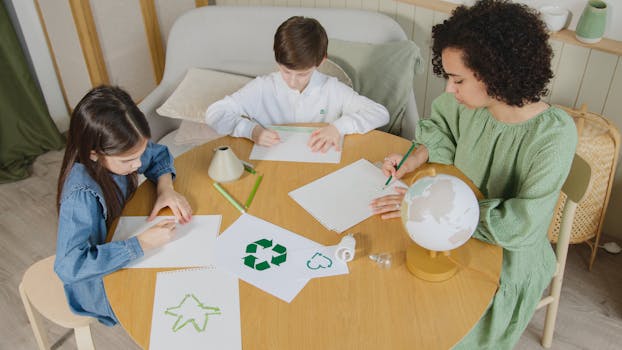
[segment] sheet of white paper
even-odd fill
[[[318,249],[322,247],[320,244],[273,224],[248,214],[243,214],[217,238],[215,254],[216,263],[218,267],[228,270],[247,282],[289,303],[308,282],[309,278],[301,278],[302,274],[285,267],[290,265],[295,252],[310,249]]]
[[[176,236],[172,241],[161,247],[153,250],[147,251],[144,256],[131,262],[126,268],[154,268],[177,267],[193,267],[214,265],[213,252],[221,221],[221,215],[194,215],[190,222],[183,225],[177,223]],[[159,216],[151,222],[146,222],[147,216],[121,216],[112,240],[117,241],[127,239],[140,233],[162,220],[173,218],[173,216]]]
[[[292,269],[291,273],[302,278],[311,278],[324,277],[336,275],[348,274],[349,270],[346,262],[335,257],[335,253],[337,246],[323,246],[316,248],[293,251],[290,254],[291,263],[283,268]]]
[[[150,350],[189,349],[241,349],[241,336],[238,279],[225,271],[211,267],[206,268],[161,272],[157,274],[151,329],[150,344]]]
[[[292,198],[328,229],[341,233],[351,227],[373,215],[372,211],[369,205],[372,199],[395,193],[394,186],[408,187],[400,181],[395,181],[383,190],[384,184],[387,179],[381,170],[365,159],[361,159],[353,163],[289,193]]]
[[[248,159],[301,162],[324,163],[339,163],[341,158],[341,151],[335,151],[334,147],[325,153],[319,152],[312,152],[307,144],[312,131],[318,128],[308,127],[271,126],[270,129],[277,131],[281,139],[281,143],[268,147],[260,146],[255,144]],[[343,143],[343,135],[340,140],[340,150]]]

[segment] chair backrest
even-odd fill
[[[178,18],[170,31],[167,43],[165,68],[162,80],[154,92],[145,98],[140,106],[147,117],[151,126],[153,139],[157,140],[179,125],[179,121],[158,116],[155,111],[173,91],[183,78],[187,70],[192,67],[212,69],[252,76],[262,75],[276,70],[273,51],[273,37],[278,26],[286,19],[295,15],[299,15],[316,18],[323,25],[329,38],[376,44],[407,39],[405,33],[395,20],[381,13],[354,9],[279,7],[262,6],[258,7],[240,6],[206,6],[189,11]],[[412,92],[407,106],[404,123],[414,124],[418,117],[414,96]]]
[[[562,187],[562,191],[567,197],[562,209],[560,229],[556,247],[557,268],[552,280],[549,292],[539,303],[537,309],[548,305],[542,341],[542,345],[546,348],[551,347],[563,279],[568,249],[575,213],[579,202],[584,196],[588,189],[590,183],[591,171],[590,165],[576,153],[573,162],[570,171],[566,180]]]

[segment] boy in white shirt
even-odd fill
[[[295,16],[288,19],[279,26],[274,37],[274,51],[279,70],[268,75],[258,77],[236,92],[213,104],[206,110],[206,123],[221,134],[229,134],[236,137],[245,137],[262,146],[271,146],[281,141],[276,131],[262,127],[266,125],[292,123],[310,123],[325,122],[331,124],[313,131],[307,144],[314,152],[319,151],[326,152],[332,147],[339,151],[339,142],[341,134],[364,133],[384,125],[389,122],[389,114],[385,107],[359,94],[335,78],[320,73],[317,68],[327,57],[328,38],[324,29],[316,19]]]

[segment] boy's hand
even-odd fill
[[[174,219],[166,219],[151,227],[142,233],[137,236],[138,241],[143,251],[147,251],[161,246],[167,243],[172,240],[175,235],[176,225]]]
[[[310,147],[313,152],[321,151],[323,153],[327,152],[330,148],[334,146],[335,150],[338,151],[340,150],[339,140],[340,142],[340,134],[336,127],[332,125],[330,125],[317,129],[312,132],[308,142],[308,146]]]
[[[257,144],[263,146],[269,147],[273,145],[277,144],[281,142],[279,134],[275,130],[265,129],[257,124],[253,129],[251,137],[252,141]]]

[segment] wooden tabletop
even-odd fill
[[[245,350],[260,349],[447,349],[454,345],[470,330],[483,314],[496,290],[494,279],[500,276],[502,249],[473,239],[462,247],[470,252],[470,261],[464,263],[473,269],[462,269],[452,278],[443,282],[426,282],[411,275],[405,264],[405,249],[412,243],[399,219],[382,220],[375,215],[346,231],[357,238],[355,259],[349,263],[350,274],[312,279],[289,304],[241,280],[239,284],[242,346]],[[258,161],[250,161],[264,177],[248,213],[325,245],[336,245],[342,237],[324,227],[288,196],[289,192],[361,158],[374,162],[381,160],[390,152],[404,153],[411,143],[407,140],[377,130],[363,135],[346,136],[340,164],[328,164]],[[237,219],[240,213],[217,193],[207,172],[214,149],[221,145],[229,145],[240,159],[247,160],[253,144],[247,139],[223,137],[187,152],[175,160],[177,174],[174,187],[188,199],[196,215],[222,214],[221,232]],[[123,269],[104,278],[105,288],[113,310],[128,333],[143,348],[149,348],[150,332],[156,273],[165,269]],[[155,187],[151,182],[144,182],[126,206],[122,215],[148,215],[156,198]],[[253,186],[255,177],[245,172],[240,180],[222,185],[235,198],[242,202]],[[381,269],[367,255],[388,252],[393,256],[391,269]],[[167,208],[160,215],[172,215]]]

